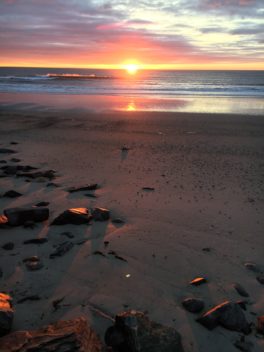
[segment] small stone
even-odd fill
[[[0,164],[6,164],[8,162],[5,160],[0,160]]]
[[[46,171],[28,172],[21,172],[16,174],[17,177],[25,177],[33,179],[42,178],[46,178],[50,180],[53,180],[55,177],[55,173],[57,173],[53,170],[48,170]]]
[[[44,201],[38,203],[34,206],[39,207],[45,207],[49,205],[51,203]]]
[[[194,286],[198,286],[207,282],[208,281],[204,278],[202,277],[198,277],[194,279],[189,283]]]
[[[257,331],[262,334],[264,335],[264,314],[263,316],[259,316],[257,319]]]
[[[153,191],[156,189],[153,187],[142,187],[142,190],[147,191]]]
[[[47,220],[49,216],[49,209],[47,208],[32,208],[23,207],[19,208],[13,208],[5,209],[3,214],[7,217],[9,226],[16,226],[23,225],[27,222],[30,221],[37,222],[41,222]]]
[[[184,308],[188,311],[192,313],[197,313],[203,310],[204,308],[204,303],[201,299],[191,298],[187,298],[183,300],[182,304]]]
[[[34,239],[30,239],[23,242],[25,244],[39,244],[37,245],[42,244],[48,242],[48,239],[46,238],[32,238]]]
[[[110,216],[110,211],[108,209],[102,208],[94,208],[92,211],[92,216],[95,221],[105,221],[109,220]]]
[[[66,241],[66,242],[61,243],[56,249],[53,253],[51,253],[49,257],[52,259],[56,257],[62,256],[64,255],[73,248],[74,244],[71,242],[70,241]]]
[[[235,289],[238,293],[240,295],[243,297],[249,297],[249,295],[245,289],[238,283],[235,283],[234,286]]]
[[[0,227],[7,227],[8,221],[7,217],[4,215],[0,215]]]
[[[205,247],[201,249],[203,250],[201,251],[207,252],[211,252],[211,248],[209,247]]]
[[[17,301],[18,304],[25,303],[23,302],[30,301],[37,301],[41,299],[39,295],[29,295],[31,296],[27,296],[22,298]]]
[[[96,190],[98,188],[98,184],[96,183],[94,184],[90,184],[86,186],[78,187],[73,187],[68,189],[68,192],[71,193],[77,192],[80,191],[89,191]]]
[[[119,218],[114,218],[116,219],[112,219],[112,223],[117,224],[124,224],[124,220],[123,220]]]
[[[246,319],[242,309],[237,303],[226,301],[214,307],[210,310],[203,314],[202,317],[198,318],[197,321],[208,329],[211,330],[215,328],[216,326],[220,325],[229,330],[241,332],[248,334],[251,332],[250,326]]]
[[[22,194],[13,190],[10,190],[6,192],[3,194],[3,197],[10,198],[16,198],[22,196]]]
[[[11,306],[11,304],[12,298],[8,295],[4,293],[0,293],[0,336],[3,336],[9,333],[12,327],[14,312]],[[2,346],[0,342],[0,350]]]
[[[39,257],[35,256],[27,258],[26,258],[22,261],[24,262],[26,266],[29,271],[33,271],[40,270],[43,266],[43,265],[40,260]]]
[[[13,250],[14,246],[14,243],[13,242],[9,242],[5,244],[1,247],[5,250]]]
[[[75,225],[86,224],[90,222],[91,217],[89,213],[89,209],[85,208],[72,208],[65,211],[56,218],[55,218],[51,224],[52,225],[58,225],[73,224]]]
[[[252,262],[246,262],[244,265],[247,269],[251,271],[256,272],[256,273],[260,271],[256,264]]]
[[[256,277],[256,278],[259,283],[263,285],[264,285],[264,274],[262,274]]]
[[[17,152],[11,149],[5,148],[0,148],[0,153],[3,154],[10,154],[15,153]]]

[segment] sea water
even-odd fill
[[[0,107],[12,103],[33,103],[68,108],[80,107],[98,110],[131,110],[174,111],[197,112],[250,114],[257,115],[264,115],[264,71],[176,71],[154,70],[140,70],[133,75],[123,70],[62,69],[54,68],[0,68]]]

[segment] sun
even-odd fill
[[[128,64],[124,65],[124,67],[129,74],[131,75],[135,75],[137,72],[139,68],[140,67],[136,64]]]

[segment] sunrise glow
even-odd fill
[[[131,75],[135,75],[137,72],[139,68],[140,67],[136,64],[128,64],[124,66],[125,70]]]

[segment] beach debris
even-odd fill
[[[263,316],[259,316],[257,319],[257,331],[262,334],[264,335],[264,314]]]
[[[239,283],[236,283],[233,285],[235,289],[238,293],[240,295],[243,297],[249,297],[249,294],[247,292]]]
[[[65,295],[64,297],[57,299],[52,302],[53,310],[53,311],[57,311],[60,307],[60,303],[63,302],[64,298],[65,300]]]
[[[42,201],[34,205],[37,207],[45,207],[49,205],[51,203],[44,201]]]
[[[118,224],[123,224],[126,222],[120,218],[115,218],[111,220],[113,222],[111,223]]]
[[[29,295],[31,296],[27,296],[22,298],[17,301],[17,304],[21,304],[27,301],[37,301],[41,299],[39,295]]]
[[[27,240],[26,240],[22,243],[27,244],[39,244],[37,245],[42,244],[48,242],[48,239],[46,238],[35,238]]]
[[[253,347],[254,347],[254,345],[251,341],[247,341],[245,340],[245,336],[241,336],[241,338],[234,343],[234,346],[238,349],[243,352],[251,352]]]
[[[256,278],[259,283],[263,285],[264,285],[264,274],[262,274],[256,277]]]
[[[40,270],[43,266],[43,265],[39,257],[37,256],[34,256],[26,258],[22,261],[25,263],[26,267],[29,271],[33,271]]]
[[[248,270],[258,273],[256,272],[260,272],[260,270],[256,264],[252,262],[248,262],[244,263],[244,265]]]
[[[12,299],[9,295],[4,293],[0,293],[0,336],[3,336],[9,333],[12,327],[13,320],[14,316],[14,312],[11,305]],[[2,348],[1,342],[0,344],[1,348]]]
[[[72,249],[74,245],[73,243],[69,241],[65,241],[59,245],[58,246],[54,252],[50,254],[49,258],[53,259],[53,258],[65,255],[66,253]]]
[[[14,243],[12,242],[8,242],[1,247],[5,250],[13,250],[14,247]]]
[[[10,198],[16,198],[22,196],[22,194],[18,192],[17,192],[14,190],[10,190],[6,192],[3,194],[3,197]]]
[[[65,211],[57,217],[55,218],[51,224],[52,225],[58,225],[73,224],[75,225],[86,224],[90,222],[91,218],[89,211],[89,209],[85,208],[72,208]]]
[[[16,153],[18,152],[8,148],[0,148],[0,153],[3,154],[11,154]]]
[[[207,282],[207,279],[203,277],[198,277],[194,279],[189,283],[194,286],[198,286]]]
[[[242,309],[239,304],[228,301],[226,301],[214,307],[202,315],[197,321],[208,329],[211,330],[215,328],[216,326],[220,325],[226,329],[241,332],[248,335],[251,331],[250,326],[246,319]]]
[[[92,210],[92,218],[96,221],[105,221],[109,220],[110,216],[110,211],[108,209],[97,207]]]
[[[153,191],[156,189],[153,187],[142,187],[142,190],[145,191]]]
[[[98,188],[98,184],[96,183],[94,184],[90,184],[85,186],[79,187],[72,187],[67,190],[70,193],[74,193],[80,191],[89,191],[96,190]]]
[[[115,322],[114,325],[108,328],[105,334],[105,342],[107,346],[112,347],[113,351],[120,352],[137,352],[141,351],[162,352],[170,352],[172,351],[183,352],[183,349],[180,335],[174,328],[162,325],[150,320],[144,313],[132,310],[118,314],[115,318]]]
[[[20,352],[24,352],[37,351],[41,352],[48,351],[64,352],[68,351],[83,352],[81,351],[90,352],[99,352],[103,351],[103,346],[93,329],[87,324],[87,320],[83,317],[65,321],[62,320],[37,330],[25,331],[16,331],[0,339],[1,351],[7,352]]]
[[[203,300],[195,298],[187,298],[182,301],[182,303],[183,307],[188,311],[192,313],[197,313],[203,310],[204,308],[204,304]]]
[[[29,221],[36,222],[41,222],[47,220],[49,216],[49,209],[47,208],[22,207],[20,208],[12,208],[6,209],[4,210],[4,214],[6,217],[8,221],[8,225],[11,226],[18,226],[23,225],[27,222]]]
[[[19,177],[26,177],[31,179],[46,178],[50,180],[52,180],[56,177],[55,176],[56,171],[52,170],[48,170],[46,171],[28,172],[20,172],[16,173],[16,176]]]

